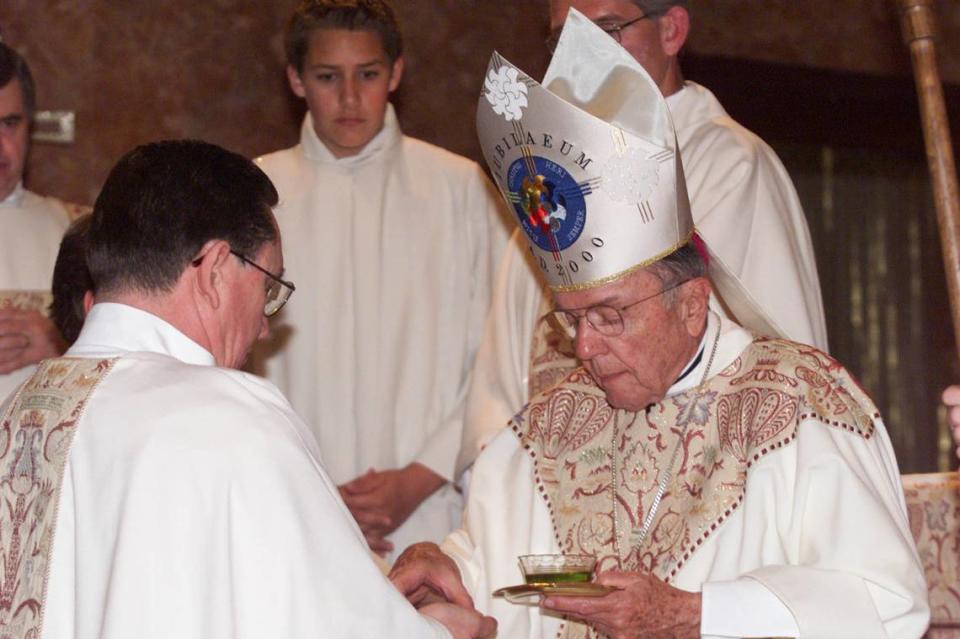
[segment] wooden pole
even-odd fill
[[[931,176],[935,206],[937,214],[956,344],[960,356],[960,206],[956,170],[942,86],[938,69],[934,43],[935,19],[932,0],[897,0],[904,40],[910,50],[919,100],[928,165]]]

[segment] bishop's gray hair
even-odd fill
[[[664,302],[669,308],[676,300],[676,287],[681,283],[697,278],[707,276],[707,265],[703,255],[693,242],[688,242],[672,253],[648,266],[646,270],[659,279],[664,290]]]

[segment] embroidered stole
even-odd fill
[[[700,392],[695,388],[668,398],[638,414],[609,407],[602,391],[583,368],[577,369],[555,388],[535,398],[510,424],[533,461],[535,485],[549,508],[557,544],[564,554],[592,554],[598,556],[598,570],[611,570],[619,567],[614,544],[614,517],[618,518],[623,569],[650,573],[669,583],[690,557],[742,503],[749,467],[763,456],[794,441],[800,421],[814,419],[870,438],[878,414],[872,403],[839,363],[816,349],[782,340],[756,339],[727,369],[712,377]],[[642,548],[635,548],[638,535],[682,429],[677,419],[696,401],[666,490]],[[582,624],[568,621],[559,635],[566,637],[596,637],[596,633]],[[615,508],[611,472],[614,453],[617,471]]]
[[[530,363],[528,378],[528,397],[532,398],[556,385],[580,365],[574,353],[574,346],[571,338],[550,323],[546,315],[542,315],[536,322],[531,342]],[[540,310],[546,312],[553,308],[547,304],[542,304]]]
[[[35,639],[40,638],[52,548],[64,470],[77,423],[92,392],[111,369],[115,360],[61,358],[44,361],[33,376],[22,385],[0,420],[0,556],[3,562],[0,586],[0,637]]]

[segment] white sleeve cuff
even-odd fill
[[[701,619],[701,636],[705,639],[762,637],[799,637],[799,629],[792,613],[778,597],[756,580],[749,578],[743,578],[732,581],[704,583],[702,588]]]

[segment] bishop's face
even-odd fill
[[[16,187],[22,176],[27,153],[29,125],[22,92],[19,80],[15,78],[0,88],[0,200],[6,198]]]
[[[660,25],[655,18],[639,20],[623,28],[620,33],[620,43],[645,69],[659,87],[663,87],[669,63],[669,57],[662,47]],[[550,33],[559,34],[565,21],[569,8],[575,8],[604,29],[625,24],[643,16],[644,12],[630,0],[550,0]]]
[[[669,296],[658,294],[663,288],[660,280],[649,272],[640,270],[613,282],[596,288],[554,294],[556,308],[581,316],[588,307],[602,305],[622,309],[623,333],[613,336],[602,335],[584,318],[579,321],[575,342],[576,354],[596,382],[605,392],[608,403],[617,408],[638,411],[662,399],[694,354],[704,327],[706,298],[702,299],[703,309],[696,318],[691,317],[690,296],[709,296],[709,285],[701,278],[679,285]]]
[[[399,86],[403,65],[402,57],[391,63],[383,47],[380,36],[372,30],[318,29],[311,34],[308,49],[301,72],[288,66],[288,78],[293,92],[306,100],[317,136],[336,158],[352,156],[360,152],[383,127],[389,94]]]

